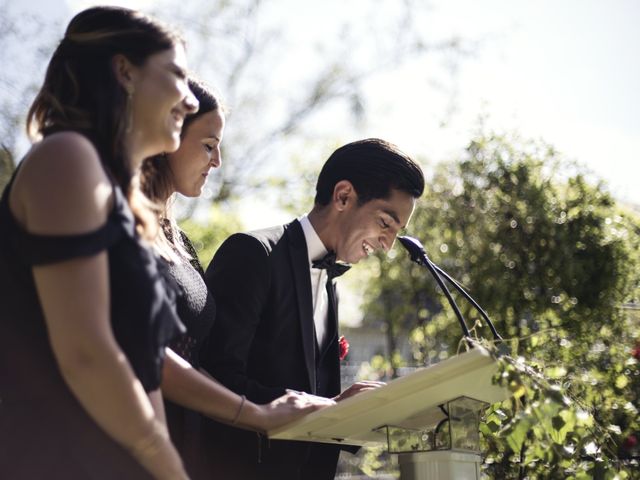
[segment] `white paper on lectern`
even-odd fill
[[[279,428],[267,432],[270,439],[279,439],[362,445],[378,443],[386,443],[386,436],[374,430],[385,425],[395,425],[400,426],[405,422],[415,423],[415,419],[434,407],[461,396],[465,396],[490,403],[500,401],[508,397],[508,391],[492,384],[492,378],[497,370],[496,360],[485,350],[479,346],[469,351],[389,382],[385,386],[353,396],[337,404],[312,413],[301,419]]]

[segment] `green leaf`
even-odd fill
[[[545,371],[546,376],[551,379],[556,379],[565,377],[567,374],[567,369],[563,366],[554,366],[556,367],[547,368]]]
[[[527,418],[516,422],[515,426],[511,430],[506,438],[507,443],[513,452],[519,453],[523,443],[531,426],[531,421]]]
[[[615,385],[618,389],[622,389],[626,387],[629,383],[629,378],[625,375],[619,375],[615,380]]]
[[[559,415],[556,416],[552,418],[552,425],[554,429],[559,431],[566,424],[563,418]]]

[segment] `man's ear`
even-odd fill
[[[122,54],[115,54],[112,59],[112,67],[117,80],[127,93],[132,94],[134,93],[134,82],[136,75],[136,67]]]
[[[357,203],[357,194],[351,182],[347,180],[342,180],[337,182],[334,188],[332,202],[338,211],[342,211]]]

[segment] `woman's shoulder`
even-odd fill
[[[23,160],[23,170],[30,170],[37,174],[45,172],[52,173],[66,167],[74,168],[79,175],[95,172],[104,174],[99,155],[93,143],[81,133],[73,131],[61,131],[47,136],[32,147]]]
[[[81,233],[95,229],[104,223],[112,206],[113,187],[103,167],[97,150],[88,138],[76,132],[65,131],[50,135],[32,147],[23,160],[12,190],[10,201],[11,208],[17,218],[27,231],[34,233],[59,235]]]

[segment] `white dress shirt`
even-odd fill
[[[326,290],[327,272],[323,269],[313,268],[312,262],[323,258],[328,252],[309,220],[307,215],[304,215],[298,219],[302,227],[307,246],[311,281],[313,313],[317,343],[320,349],[326,340],[326,336],[328,319],[328,295]]]

